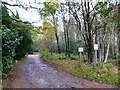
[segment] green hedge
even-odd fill
[[[13,29],[9,29],[4,25],[2,25],[1,29],[2,27],[2,59],[3,73],[5,73],[9,70],[11,69],[12,65],[12,61],[14,56],[16,55],[15,50],[15,49],[19,43],[22,38],[23,37],[19,37],[18,34],[17,30]]]
[[[2,70],[2,75],[4,75],[11,69],[12,65],[12,61],[17,59],[17,60],[25,56],[26,53],[32,53],[33,51],[31,44],[32,44],[31,34],[30,29],[31,31],[34,27],[33,26],[23,22],[22,20],[18,20],[16,17],[12,16],[10,16],[8,10],[6,6],[2,6],[2,24],[1,28],[2,32],[2,65],[1,63],[2,69],[0,67],[0,74],[1,76],[1,72]],[[22,22],[17,22],[17,21],[21,21]]]

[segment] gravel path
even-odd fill
[[[60,70],[58,70],[47,64],[43,63],[43,61],[39,58],[39,54],[34,54],[36,55],[28,55],[28,57],[22,62],[21,66],[17,69],[16,74],[14,77],[13,81],[12,81],[10,86],[12,87],[10,88],[116,88],[117,86],[100,83],[97,83],[97,82],[84,79],[76,77],[75,77],[64,72]]]

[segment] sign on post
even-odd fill
[[[78,47],[78,52],[83,52],[83,48],[81,46],[79,49]]]
[[[96,42],[94,45],[94,50],[98,50],[98,44]]]
[[[82,55],[83,49],[84,48],[80,47],[78,48],[78,52],[80,52],[80,56],[79,57],[80,61],[82,61]]]
[[[98,44],[96,42],[94,45],[95,54],[94,57],[94,67],[96,67],[97,60],[97,56]]]

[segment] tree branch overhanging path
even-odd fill
[[[12,6],[16,7],[14,6],[22,8],[26,10],[31,9],[29,8],[40,10],[40,8],[29,6],[25,6],[21,4],[19,0],[17,1],[20,3],[16,4],[11,4],[7,2],[2,1],[2,4],[10,6]]]
[[[34,6],[33,7],[29,1],[29,4],[26,5],[24,2],[24,4],[22,3],[18,0],[17,1],[12,3],[12,4],[8,2],[4,1],[1,1],[2,4],[5,5],[7,9],[10,10],[10,11],[14,17],[19,18],[17,17],[16,16],[12,10],[8,8],[7,7],[8,6],[14,7],[18,7],[27,11],[31,10],[30,9],[34,10],[38,10],[37,11],[41,9],[41,8]],[[28,24],[39,23],[35,21],[32,22],[27,22],[27,25]],[[17,21],[17,22],[21,22],[26,23],[26,22],[23,22],[23,21],[12,18],[13,19]],[[39,5],[41,4],[36,2],[38,6]],[[35,2],[34,1],[34,3],[35,3]]]

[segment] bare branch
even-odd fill
[[[21,4],[12,4],[2,1],[3,6],[4,5],[13,6],[21,7],[19,8],[24,8],[26,10],[31,9],[29,8],[34,9],[40,10],[40,8],[30,6],[28,7]]]

